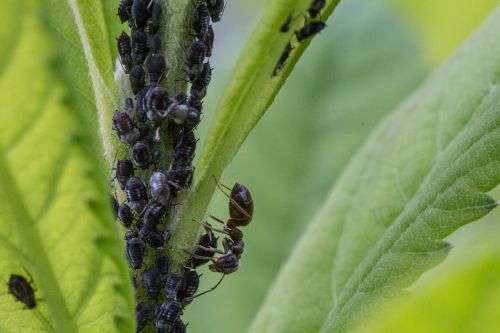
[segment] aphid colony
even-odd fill
[[[185,52],[186,56],[184,69],[189,83],[189,95],[182,92],[172,96],[161,84],[169,72],[169,62],[162,54],[161,25],[162,8],[158,0],[121,0],[118,7],[118,15],[122,23],[127,22],[131,31],[130,35],[124,31],[117,37],[117,46],[121,65],[129,77],[130,86],[134,95],[125,99],[123,110],[117,110],[113,115],[112,124],[119,140],[128,147],[128,156],[119,157],[114,168],[114,180],[125,193],[126,202],[115,203],[117,219],[126,230],[124,237],[126,245],[126,255],[133,273],[133,279],[136,290],[136,311],[137,331],[154,328],[157,333],[168,332],[186,332],[186,326],[180,318],[184,309],[192,300],[205,292],[196,295],[199,284],[199,275],[194,269],[211,261],[209,268],[224,275],[237,271],[244,247],[243,235],[239,227],[249,224],[253,211],[253,204],[249,191],[242,185],[236,184],[228,195],[230,199],[230,219],[226,222],[214,218],[223,224],[223,229],[216,229],[205,223],[206,233],[199,238],[198,246],[189,251],[190,257],[181,272],[172,271],[167,256],[169,233],[166,219],[175,207],[179,194],[190,186],[194,170],[193,162],[197,141],[193,131],[201,120],[202,106],[212,74],[212,69],[206,58],[212,55],[214,33],[211,23],[220,21],[225,5],[223,0],[200,0],[193,4],[192,43]],[[161,149],[170,141],[172,149],[170,156],[161,156]],[[214,232],[223,233],[223,250],[219,250]],[[180,82],[185,78],[174,78]]]
[[[298,44],[310,38],[323,30],[327,25],[320,19],[316,19],[320,14],[321,10],[326,6],[326,0],[312,0],[312,1],[307,10],[308,16],[306,14],[305,23],[299,30],[295,31],[295,34]],[[276,76],[285,65],[293,49],[291,40],[289,41],[285,47],[273,70],[272,76]],[[290,30],[290,26],[293,20],[292,14],[290,14],[280,28],[280,33],[286,33]]]

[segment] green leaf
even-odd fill
[[[8,281],[10,274],[32,275],[38,307],[29,311],[8,292],[0,293],[0,311],[6,316],[0,324],[1,332],[40,332],[44,331],[73,332],[120,332],[133,330],[133,305],[129,274],[109,205],[101,150],[95,147],[98,140],[94,106],[83,108],[82,104],[74,103],[74,88],[79,89],[81,96],[92,96],[92,90],[85,90],[83,83],[87,80],[86,63],[78,58],[69,58],[73,71],[63,72],[65,57],[62,61],[57,57],[67,42],[76,50],[79,40],[72,40],[69,33],[65,42],[57,43],[48,27],[51,22],[41,16],[43,9],[38,1],[16,6],[17,1],[7,1],[7,6],[19,9],[8,13],[16,20],[2,21],[0,25],[16,23],[17,38],[11,40],[16,43],[3,46],[12,52],[0,78],[0,104],[9,106],[0,113],[0,261],[2,286]],[[53,14],[67,23],[60,26],[62,34],[69,32],[69,24],[74,24],[74,17],[52,9]]]
[[[497,37],[500,11],[497,11],[471,40],[445,65],[378,127],[341,177],[315,221],[306,232],[276,281],[251,331],[256,332],[281,332],[274,325],[273,321],[289,311],[295,316],[295,320],[306,320],[309,315],[326,318],[321,332],[344,332],[355,322],[364,318],[368,308],[374,301],[393,296],[412,283],[418,275],[443,260],[451,247],[442,239],[461,226],[486,214],[498,204],[485,193],[495,187],[500,180],[499,165],[500,114],[498,110],[500,97],[498,82],[500,69],[500,42]],[[281,329],[287,326],[281,322]]]
[[[200,220],[206,212],[209,203],[213,195],[215,187],[214,177],[218,179],[241,146],[248,135],[269,107],[296,63],[307,47],[312,39],[299,44],[294,37],[295,31],[301,28],[305,24],[303,19],[310,4],[309,0],[281,0],[269,2],[264,9],[264,13],[255,31],[242,52],[237,64],[237,68],[220,102],[216,116],[213,120],[198,161],[193,188],[190,192],[183,212],[182,219],[172,239],[173,244],[181,244],[175,246],[172,256],[176,262],[184,262],[187,254],[182,250],[194,244],[198,236],[199,226],[192,220]],[[291,41],[294,49],[284,67],[276,76],[272,76],[273,70],[285,47]],[[333,11],[340,0],[329,0],[321,14],[322,19],[326,20]],[[280,33],[280,28],[290,15],[300,18],[293,20],[287,33]]]
[[[413,289],[412,297],[396,300],[387,304],[381,309],[364,325],[356,330],[356,333],[410,332],[449,333],[472,332],[493,333],[498,331],[498,319],[500,315],[500,251],[497,234],[500,230],[497,223],[499,214],[491,214],[496,216],[472,239],[453,251],[446,263],[427,276],[425,280]]]

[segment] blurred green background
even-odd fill
[[[190,330],[196,332],[244,332],[261,304],[270,285],[304,228],[321,206],[323,200],[346,164],[374,126],[407,95],[422,82],[431,71],[450,55],[485,18],[498,1],[484,0],[480,2],[441,0],[433,2],[414,0],[343,0],[328,21],[328,26],[314,42],[300,61],[272,106],[248,139],[224,175],[223,180],[230,185],[236,181],[246,184],[251,189],[255,204],[254,222],[245,230],[247,248],[239,271],[227,277],[218,289],[194,302],[186,311],[186,321],[190,322]],[[229,1],[222,21],[216,25],[216,45],[213,60],[214,76],[205,105],[205,117],[198,132],[202,142],[219,99],[235,65],[238,55],[256,23],[263,8],[264,1]],[[450,240],[460,249],[461,245],[479,237],[495,218],[493,213],[486,221],[463,228]],[[227,218],[227,199],[218,192],[210,207],[209,212],[223,218]],[[219,278],[205,269],[200,290],[211,287]],[[424,278],[438,270],[454,264],[450,264],[427,273]]]

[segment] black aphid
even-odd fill
[[[209,25],[207,33],[205,36],[205,38],[203,40],[206,47],[206,55],[207,57],[211,57],[212,55],[213,46],[214,42],[214,31],[212,27],[212,25]]]
[[[131,160],[127,159],[119,159],[116,166],[115,171],[115,176],[122,189],[125,187],[126,183],[130,177],[134,175],[134,168]]]
[[[141,29],[136,29],[132,34],[131,38],[132,58],[135,64],[142,64],[146,58],[148,54],[149,50],[148,45],[148,38],[145,32]]]
[[[197,246],[194,253],[195,256],[190,259],[190,265],[194,268],[202,265],[208,263],[215,253],[212,251],[208,251],[203,249]],[[198,245],[204,248],[217,248],[217,239],[212,232],[207,232],[206,234],[202,235],[198,241]],[[209,259],[202,259],[207,258]]]
[[[150,0],[134,0],[131,9],[131,15],[134,22],[133,22],[136,27],[140,28],[144,28],[147,22],[150,17],[150,13],[148,10],[148,5],[150,2]]]
[[[171,195],[170,191],[170,187],[168,183],[167,177],[162,171],[157,171],[152,174],[149,181],[152,197],[160,204],[166,207],[168,207],[170,203]]]
[[[313,18],[317,17],[326,4],[326,0],[312,0],[312,2],[307,10],[312,18]]]
[[[124,235],[124,240],[127,241],[135,237],[137,237],[137,233],[135,231],[131,230],[127,230]]]
[[[196,9],[196,17],[194,21],[193,26],[197,38],[201,40],[204,40],[208,32],[208,30],[210,23],[210,13],[207,6],[202,4],[200,4]]]
[[[134,219],[133,216],[131,209],[129,205],[125,203],[123,203],[119,205],[118,210],[118,219],[124,227],[129,228],[130,228],[132,224]]]
[[[325,22],[319,21],[312,21],[304,25],[300,30],[296,31],[297,40],[300,42],[309,38],[313,36],[323,30],[326,26]]]
[[[290,29],[290,25],[293,19],[292,14],[289,14],[289,15],[283,24],[280,28],[280,32],[285,33],[289,31]]]
[[[151,15],[150,19],[147,24],[147,28],[146,29],[149,34],[154,34],[158,31],[160,24],[160,19],[162,11],[162,9],[160,5],[157,1],[153,1],[150,7]]]
[[[182,138],[175,147],[172,157],[172,165],[184,165],[190,163],[193,159],[196,148],[197,142],[196,138],[193,132],[189,131],[182,136]]]
[[[166,285],[165,290],[166,297],[168,300],[172,300],[176,299],[176,296],[182,285],[183,281],[183,276],[181,273],[173,272],[169,272],[167,275]]]
[[[184,124],[185,121],[188,116],[189,108],[189,106],[185,103],[177,101],[174,101],[169,107],[165,113],[161,113],[161,116],[167,116],[174,122],[179,125]]]
[[[194,167],[190,164],[185,165],[173,165],[166,175],[170,185],[173,187],[175,193],[180,190],[188,188],[191,184],[194,171]]]
[[[145,66],[147,71],[150,83],[159,83],[162,78],[168,70],[167,65],[165,59],[162,55],[155,53],[150,53],[145,62]]]
[[[129,76],[130,85],[133,93],[137,94],[144,88],[145,84],[145,73],[143,67],[140,65],[134,65],[131,70]]]
[[[144,254],[145,247],[143,242],[139,239],[135,237],[131,238],[126,241],[126,253],[130,264],[133,269],[137,269],[141,268],[143,262]]]
[[[153,53],[160,53],[161,47],[161,38],[159,34],[154,34],[151,36],[150,43],[150,51]]]
[[[137,325],[136,332],[139,332],[143,330],[151,319],[152,319],[152,314],[153,314],[151,309],[146,303],[142,302],[141,302],[136,305],[136,321]]]
[[[157,202],[152,202],[154,203],[149,204],[146,209],[144,213],[143,218],[145,223],[154,226],[159,224],[163,221],[162,220],[166,213],[166,210],[164,206]]]
[[[11,274],[9,280],[8,285],[9,293],[15,297],[17,301],[24,303],[27,308],[31,309],[35,308],[37,304],[34,293],[35,291],[31,284],[25,277],[21,275]]]
[[[238,270],[240,263],[240,261],[235,254],[230,253],[220,257],[211,264],[209,265],[209,269],[214,272],[218,272],[224,274],[229,274],[234,272]]]
[[[113,128],[117,133],[121,141],[130,144],[134,143],[139,137],[140,133],[131,117],[127,113],[123,112],[117,110],[113,115],[112,122]]]
[[[144,281],[144,286],[151,299],[155,300],[158,299],[159,294],[161,289],[162,281],[162,276],[159,271],[155,264],[152,267],[144,272],[143,283]]]
[[[155,227],[152,227],[145,224],[142,228],[141,231],[141,236],[144,237],[144,238],[148,245],[149,245],[153,248],[158,249],[163,247],[165,242],[167,239],[167,235],[165,232],[161,231]]]
[[[225,5],[224,0],[206,0],[209,11],[213,22],[219,22],[221,18],[224,11]]]
[[[121,23],[122,23],[130,19],[131,17],[131,8],[133,0],[120,0],[118,7],[118,15],[120,19]]]
[[[131,45],[131,40],[127,33],[123,31],[122,32],[117,39],[117,47],[120,58],[120,61],[122,65],[125,72],[129,73],[133,64],[132,59],[131,50],[132,52]]]
[[[195,41],[191,46],[189,54],[188,53],[187,63],[189,71],[189,75],[191,79],[195,76],[199,75],[203,69],[203,62],[205,58],[206,54],[206,47],[204,41]]]
[[[178,301],[170,300],[165,303],[161,305],[161,306],[157,312],[157,319],[155,325],[156,333],[166,333],[171,331],[175,325],[178,319],[182,312],[182,305]]]
[[[127,199],[132,209],[140,214],[146,206],[147,202],[147,192],[146,187],[142,181],[142,180],[136,177],[132,176],[127,182],[125,188]]]
[[[199,100],[203,99],[206,95],[208,86],[211,80],[212,74],[212,69],[210,66],[209,61],[203,65],[201,73],[196,77],[192,83],[190,92],[193,97]]]
[[[191,303],[193,297],[198,289],[200,281],[199,276],[197,272],[193,270],[189,270],[184,273],[184,278],[182,286],[177,295],[178,300],[185,306]]]
[[[131,151],[131,156],[134,163],[139,167],[143,169],[147,169],[150,165],[151,159],[151,149],[149,145],[143,142],[137,142],[132,146]]]
[[[166,275],[168,273],[169,267],[169,262],[166,256],[165,256],[160,252],[161,253],[157,253],[156,263],[156,267],[157,265],[159,271],[162,275]]]
[[[156,122],[158,121],[158,117],[163,117],[167,112],[169,106],[171,102],[170,101],[167,90],[161,86],[154,86],[149,89],[143,100],[143,102],[147,112],[147,116],[151,121]]]
[[[186,333],[186,327],[187,325],[183,323],[181,319],[179,318],[178,318],[175,323],[173,329],[172,327],[171,333]]]
[[[290,42],[286,45],[286,46],[281,55],[278,61],[273,70],[273,76],[276,76],[279,72],[284,66],[289,57],[292,50],[293,49]]]

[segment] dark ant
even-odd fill
[[[298,42],[301,42],[313,36],[323,30],[326,26],[325,22],[319,21],[312,21],[310,22],[305,24],[301,29],[296,31],[296,34]]]
[[[127,33],[123,31],[122,32],[117,39],[117,47],[120,58],[120,62],[126,74],[127,73],[128,74],[133,64],[132,62],[131,51],[132,51],[131,46],[131,40]]]
[[[278,61],[273,70],[273,72],[272,76],[276,76],[281,70],[284,66],[289,57],[291,52],[293,49],[290,42],[288,42]]]
[[[9,280],[8,285],[9,293],[13,295],[16,300],[22,303],[29,309],[35,308],[37,304],[34,293],[36,289],[32,287],[33,280],[29,281],[22,275],[11,274]]]
[[[307,10],[312,18],[316,18],[324,7],[326,3],[326,0],[312,0],[312,2],[308,10]]]
[[[121,23],[128,21],[131,17],[131,9],[133,0],[120,0],[118,7],[118,15],[120,19]]]
[[[136,95],[144,88],[145,84],[145,73],[143,67],[139,65],[134,65],[131,70],[129,76],[130,85],[133,93]],[[139,104],[138,107],[139,108]]]

